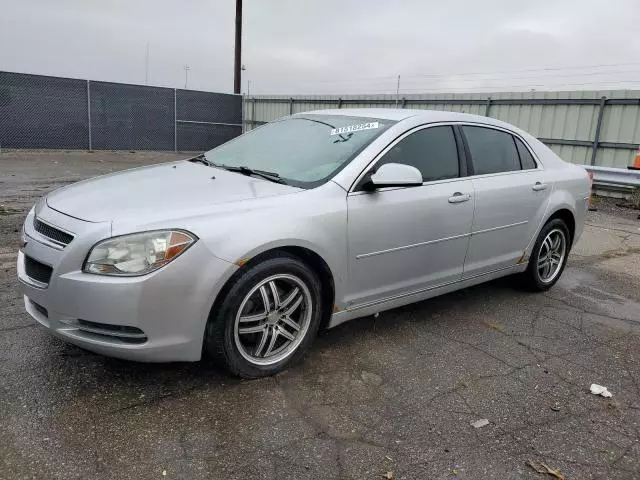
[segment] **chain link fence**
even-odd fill
[[[0,148],[33,149],[141,150],[204,151],[221,144],[242,133],[242,97],[238,95],[64,78],[6,72],[0,71]]]

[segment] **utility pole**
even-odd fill
[[[147,40],[146,47],[145,66],[145,85],[148,85],[149,71],[149,40]]]
[[[400,75],[398,75],[397,78],[397,83],[396,96],[396,100],[395,104],[396,108],[398,107],[399,99],[400,78]]]
[[[188,65],[184,65],[185,75],[185,87],[183,88],[187,89],[188,81],[188,72],[190,71],[190,67]]]
[[[241,41],[242,19],[242,0],[236,0],[235,32],[235,51],[234,74],[234,94],[241,94]]]
[[[251,96],[250,95],[251,80],[248,80],[247,83],[247,97]]]

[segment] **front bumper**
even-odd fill
[[[92,245],[102,239],[110,236],[111,223],[90,223],[70,217],[44,206],[37,213],[38,218],[72,233],[76,236],[65,248],[56,248],[33,229],[33,213],[25,221],[26,244],[19,253],[17,269],[27,312],[56,336],[91,351],[124,359],[153,362],[176,361],[198,361],[201,356],[204,331],[209,312],[216,295],[238,267],[214,256],[202,242],[197,242],[177,259],[159,270],[141,277],[113,277],[88,274],[81,271],[83,261]],[[25,255],[53,268],[48,284],[35,281],[25,272]]]

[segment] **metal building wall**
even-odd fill
[[[566,161],[587,165],[591,164],[599,116],[602,111],[601,126],[595,152],[594,165],[623,168],[632,164],[636,149],[640,143],[640,91],[618,90],[614,91],[515,92],[505,92],[473,94],[423,94],[403,95],[398,102],[398,108],[444,110],[491,116],[515,125],[541,139]],[[294,113],[332,108],[396,108],[396,95],[337,95],[293,96],[280,95],[245,98],[244,107],[245,128],[249,130],[260,124]],[[603,104],[602,97],[608,99]]]

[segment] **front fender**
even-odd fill
[[[301,247],[312,251],[323,259],[331,271],[334,280],[336,303],[344,296],[348,277],[347,217],[346,200],[346,192],[339,186],[330,182],[324,186],[285,198],[265,199],[263,204],[257,208],[215,217],[208,225],[197,227],[195,232],[214,255],[224,260],[240,265],[260,254],[280,247]]]

